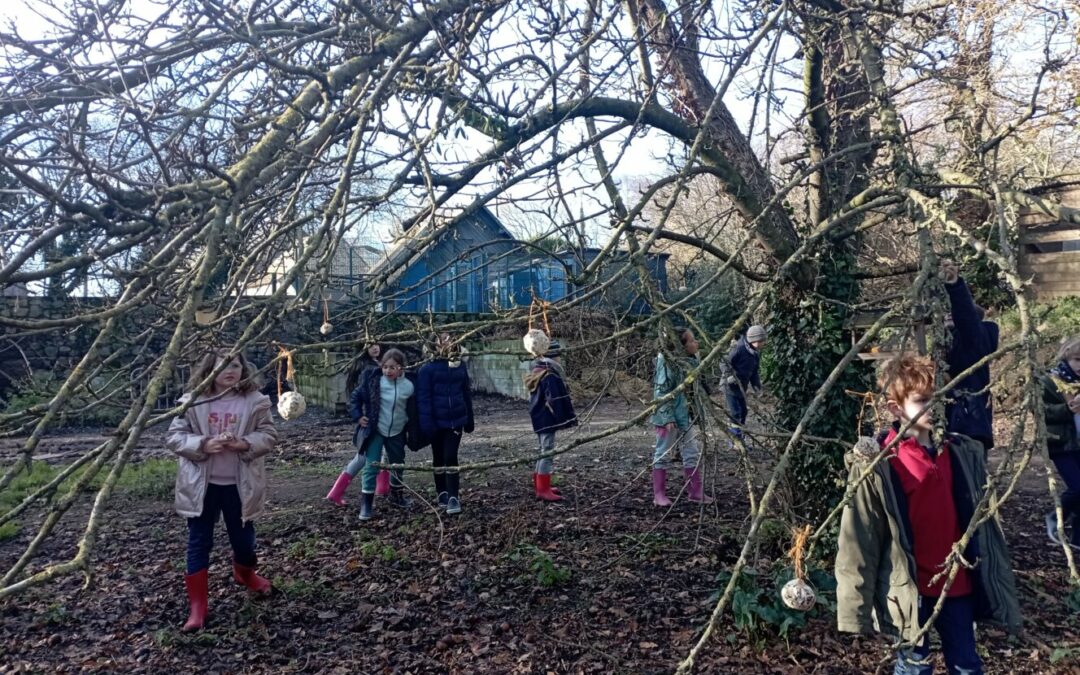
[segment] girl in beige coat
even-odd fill
[[[271,586],[268,580],[256,574],[255,530],[252,521],[264,511],[266,479],[264,457],[276,443],[276,433],[271,416],[269,398],[259,393],[258,374],[241,354],[225,362],[225,352],[208,353],[193,371],[189,386],[192,390],[216,370],[220,369],[209,391],[199,395],[185,413],[172,421],[167,434],[167,445],[178,457],[178,470],[175,488],[175,511],[188,520],[187,572],[185,582],[190,603],[190,614],[183,630],[202,629],[207,613],[208,584],[207,574],[216,523],[223,516],[234,556],[234,580],[258,593],[269,593]],[[185,394],[180,403],[189,401],[192,394]]]

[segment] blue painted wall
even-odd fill
[[[520,247],[493,215],[484,208],[464,220],[407,266],[399,278],[384,293],[383,310],[410,313],[488,313],[495,308],[504,309],[529,305],[534,297],[553,303],[574,296],[575,290],[569,281],[566,266],[575,274],[595,259],[601,250],[590,248],[578,254],[562,253],[557,261],[534,250]],[[599,297],[590,303],[596,306],[609,305],[636,313],[649,312],[648,305],[637,296],[634,286],[636,275],[626,275],[626,282],[619,282],[605,297]],[[662,292],[667,292],[667,255],[649,255],[648,264]],[[601,273],[601,280],[608,278],[620,267],[625,254],[617,254]]]

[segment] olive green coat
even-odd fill
[[[876,630],[911,641],[918,629],[918,609],[920,600],[905,496],[888,461],[883,459],[857,488],[842,514],[836,563],[838,629],[844,632],[867,633]],[[975,564],[970,573],[975,596],[976,620],[996,623],[1016,633],[1022,625],[1007,545],[996,518],[990,518],[978,527],[965,553],[965,559]],[[965,436],[950,435],[950,443],[954,480],[954,495],[961,531],[966,530],[974,509],[983,497],[986,485],[986,470],[982,444]],[[871,458],[848,452],[849,486],[865,473]]]

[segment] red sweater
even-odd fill
[[[907,499],[909,521],[911,527],[919,593],[925,596],[940,596],[945,580],[944,576],[931,587],[930,580],[941,572],[953,545],[962,535],[953,494],[953,478],[951,457],[947,443],[934,457],[915,438],[907,437],[897,444],[894,455],[889,459],[891,467],[898,477]],[[961,567],[947,595],[953,597],[968,595],[973,591],[967,569]],[[885,439],[886,446],[897,434],[893,429]]]

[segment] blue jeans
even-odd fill
[[[555,451],[555,432],[540,432],[537,434],[539,443],[538,447],[540,454]],[[553,457],[545,457],[538,460],[535,467],[535,473],[542,475],[549,475],[553,473]]]
[[[745,397],[742,391],[735,385],[728,385],[726,391],[726,397],[729,415],[734,423],[741,427],[745,425],[748,411]]]
[[[971,595],[946,598],[941,611],[933,624],[942,643],[942,650],[948,673],[952,675],[982,675],[982,662],[977,653],[974,629],[974,602]],[[934,671],[931,663],[913,663],[913,661],[927,662],[930,654],[929,635],[925,635],[920,645],[911,649],[901,650],[898,654],[893,675],[931,675]],[[923,624],[930,616],[937,601],[937,597],[921,596],[919,611],[919,624]]]
[[[227,532],[236,562],[247,567],[256,566],[255,533],[253,522],[242,522],[242,505],[236,485],[219,485],[208,483],[201,515],[195,518],[188,518],[189,536],[187,554],[187,571],[189,575],[204,569],[208,568],[214,541],[214,530],[219,517],[224,517]]]
[[[379,462],[384,452],[388,462],[392,464],[403,464],[405,460],[405,431],[391,437],[384,437],[377,431],[373,431],[367,442],[364,452],[366,461],[362,473],[362,492],[368,494],[375,494],[377,476],[379,469],[375,467],[374,463]],[[391,488],[399,488],[403,486],[401,469],[391,469]]]
[[[1067,524],[1071,517],[1073,524],[1071,543],[1075,545],[1080,545],[1080,518],[1076,517],[1080,514],[1080,453],[1071,453],[1054,456],[1052,460],[1056,467],[1058,472],[1066,486],[1066,490],[1061,496],[1062,507],[1065,521]]]

